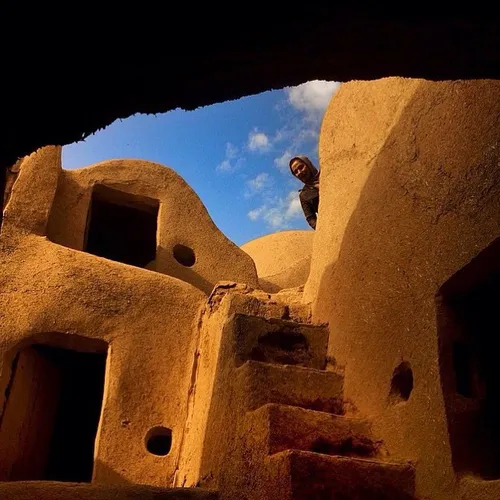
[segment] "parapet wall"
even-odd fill
[[[269,234],[245,243],[241,247],[254,261],[257,269],[260,289],[273,293],[285,288],[292,288],[304,285],[307,280],[309,273],[314,235],[314,230],[289,230]]]
[[[48,228],[48,236],[52,241],[81,251],[86,244],[87,226],[92,197],[102,204],[114,202],[119,205],[135,206],[151,212],[157,222],[153,229],[154,257],[148,268],[189,282],[208,294],[219,280],[230,280],[257,285],[257,275],[253,261],[218,230],[199,198],[178,174],[163,165],[141,160],[111,160],[73,171],[63,171],[60,176]],[[145,222],[138,221],[137,231],[144,231]],[[97,216],[104,216],[105,206]],[[125,221],[132,225],[131,215]],[[126,240],[125,244],[135,244]]]

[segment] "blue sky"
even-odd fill
[[[309,229],[301,210],[297,192],[302,184],[289,173],[288,159],[296,154],[307,154],[318,167],[317,146],[321,120],[328,103],[339,84],[334,82],[312,81],[298,86],[266,92],[189,111],[177,110],[157,115],[138,114],[123,120],[117,120],[106,128],[80,142],[63,147],[63,169],[79,168],[112,158],[140,158],[160,163],[173,169],[190,185],[200,198],[218,228],[237,245],[276,231],[292,229]]]

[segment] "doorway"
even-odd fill
[[[443,285],[438,296],[438,323],[441,375],[447,414],[453,463],[456,473],[471,473],[485,479],[500,479],[500,377],[498,366],[498,354],[500,347],[500,239],[497,239]]]
[[[14,360],[11,378],[6,393],[6,403],[0,422],[0,480],[6,481],[27,480],[41,480],[87,482],[92,480],[94,457],[94,447],[101,411],[104,388],[107,349],[102,352],[83,352],[40,344],[34,344],[20,351]]]

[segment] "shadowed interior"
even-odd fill
[[[156,258],[156,235],[159,204],[156,200],[142,198],[102,186],[96,186],[93,191],[88,217],[85,250],[89,253],[112,260],[139,267],[144,267]]]
[[[94,458],[94,446],[101,410],[104,386],[106,352],[81,352],[44,345],[33,345],[22,350],[16,358],[8,390],[8,397],[0,428],[0,480],[44,480],[90,482],[92,478]]]
[[[444,379],[453,381],[449,386],[445,388],[445,396],[448,401],[448,418],[454,465],[456,471],[460,473],[473,473],[485,479],[500,479],[500,430],[498,426],[500,415],[500,373],[498,369],[498,354],[500,346],[500,319],[498,313],[498,306],[500,302],[500,271],[497,264],[500,250],[500,241],[497,240],[443,286],[442,304],[438,311],[441,315],[441,342],[450,359]]]

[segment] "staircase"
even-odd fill
[[[224,376],[220,381],[226,403],[226,426],[217,428],[218,437],[229,444],[222,453],[224,457],[220,472],[212,471],[211,477],[219,475],[216,482],[221,499],[274,500],[325,499],[359,500],[408,500],[414,498],[414,471],[411,464],[388,461],[381,444],[372,434],[369,422],[347,414],[343,393],[343,375],[326,367],[326,361],[329,331],[326,325],[314,325],[297,318],[291,321],[285,307],[285,319],[270,316],[262,303],[257,308],[259,315],[248,314],[249,307],[234,307],[227,326],[225,342],[231,345],[232,362],[225,365]],[[246,302],[239,299],[235,303],[241,305]]]

